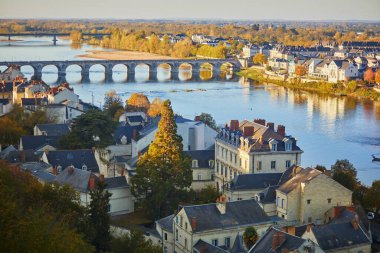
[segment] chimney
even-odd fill
[[[58,171],[57,166],[54,166],[53,169],[53,175],[58,175]]]
[[[273,235],[272,240],[272,251],[276,251],[276,249],[282,245],[285,240],[285,234],[284,234],[281,232],[277,232]]]
[[[309,232],[311,231],[312,226],[313,225],[309,223],[308,225],[307,223],[307,226],[306,231]]]
[[[120,175],[123,176],[124,176],[124,169],[122,168],[120,172]]]
[[[274,131],[274,123],[270,122],[269,121],[266,125],[268,128]]]
[[[68,170],[68,174],[71,175],[73,174],[74,170],[73,166],[71,166],[67,168]]]
[[[102,174],[100,174],[99,179],[100,182],[104,182],[104,175]]]
[[[354,229],[354,230],[358,230],[359,226],[358,221],[356,219],[352,219],[351,223]]]
[[[235,131],[239,129],[239,121],[237,120],[231,120],[230,123],[230,130]]]
[[[243,133],[244,137],[253,136],[254,134],[254,130],[255,130],[253,126],[244,126],[243,129]]]
[[[288,227],[287,228],[287,233],[293,235],[295,235],[296,230],[294,226],[290,226]]]
[[[95,176],[92,174],[91,174],[89,182],[89,187],[92,192],[95,188]]]
[[[222,215],[226,213],[226,197],[227,196],[223,195],[221,196],[217,199],[216,206],[219,211]]]
[[[137,133],[136,129],[133,129],[132,139],[136,141],[137,139]]]
[[[200,116],[196,116],[195,119],[195,121],[200,122],[198,121],[202,121],[201,120]]]
[[[206,253],[206,245],[202,244],[200,248],[200,253]]]
[[[333,218],[335,218],[339,216],[340,216],[342,209],[341,211],[341,207],[337,206],[335,206],[334,208],[334,212],[333,216],[334,214]]]
[[[20,155],[20,158],[21,162],[25,162],[26,160],[26,156],[24,151],[22,151]]]
[[[197,221],[196,217],[191,217],[191,225],[193,232],[196,231],[197,227]]]
[[[277,133],[283,137],[285,136],[285,126],[281,125],[278,125],[277,128]]]
[[[264,119],[254,119],[254,122],[261,125],[265,126],[266,120]]]
[[[138,151],[138,159],[140,159],[141,155],[141,151]]]

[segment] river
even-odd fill
[[[164,81],[168,76],[168,71],[164,69],[158,71],[159,82],[145,82],[148,70],[143,67],[137,69],[136,82],[130,83],[125,81],[125,71],[122,67],[118,67],[113,75],[114,81],[109,83],[104,82],[102,70],[94,66],[90,73],[90,82],[86,83],[80,82],[80,69],[68,69],[67,80],[82,100],[89,102],[93,100],[96,105],[102,105],[105,92],[114,89],[125,101],[132,93],[141,92],[147,95],[151,101],[155,97],[171,100],[175,112],[185,117],[193,119],[195,115],[205,112],[210,113],[215,119],[218,124],[224,124],[232,119],[242,120],[247,119],[261,118],[286,126],[286,133],[296,137],[299,145],[303,150],[302,163],[304,167],[320,164],[329,168],[338,159],[348,159],[357,168],[359,180],[368,185],[375,179],[380,179],[380,164],[372,163],[371,154],[380,154],[380,102],[357,100],[353,98],[325,96],[301,91],[296,91],[274,85],[255,85],[241,81],[205,81],[201,82],[183,81]],[[0,42],[0,60],[74,60],[76,56],[94,48],[86,45],[79,49],[71,48],[69,41],[60,40],[57,46],[52,46],[51,38],[42,38],[24,37],[23,41],[13,42]],[[58,77],[54,67],[46,67],[43,71],[43,80],[50,84],[54,83]],[[32,75],[32,69],[22,68],[28,78]],[[179,74],[181,80],[189,74],[183,71]]]

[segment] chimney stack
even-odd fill
[[[91,174],[89,182],[89,187],[92,192],[95,188],[95,176],[92,174]]]
[[[196,217],[191,217],[191,225],[193,232],[196,231],[197,227],[197,221]]]
[[[225,214],[226,212],[226,197],[227,196],[223,195],[221,196],[217,199],[216,206],[220,213],[221,214]]]
[[[202,121],[201,120],[200,116],[196,116],[195,119],[195,121],[200,122],[198,121]]]
[[[293,235],[295,235],[296,230],[294,226],[290,226],[288,227],[287,228],[287,233]]]
[[[135,141],[137,140],[137,133],[136,129],[133,129],[132,139]]]
[[[281,125],[278,125],[277,128],[277,133],[283,137],[285,136],[285,126]]]
[[[285,240],[285,234],[284,234],[281,232],[278,232],[274,233],[274,234],[272,238],[272,251],[276,251],[276,249],[282,245]]]
[[[235,131],[239,129],[239,121],[237,120],[231,120],[230,123],[230,129],[231,131]]]
[[[254,119],[254,122],[261,125],[265,126],[266,120],[264,119]]]
[[[359,226],[358,221],[355,219],[354,218],[351,222],[352,226],[353,226],[354,230],[358,230]]]
[[[57,166],[54,166],[53,169],[53,175],[58,175],[58,170]]]
[[[100,174],[99,179],[100,182],[104,182],[104,175],[102,174]]]
[[[74,170],[73,166],[71,166],[67,168],[68,170],[68,174],[71,175],[73,174]]]
[[[266,125],[268,128],[274,131],[274,123],[270,122],[269,121]]]
[[[253,136],[254,134],[254,132],[255,130],[253,126],[244,126],[243,129],[243,133],[244,137],[246,137]]]

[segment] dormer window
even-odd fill
[[[278,146],[278,142],[276,140],[272,139],[269,141],[269,143],[271,151],[277,151],[278,149],[277,150]]]
[[[209,160],[209,167],[212,168],[214,167],[214,160]]]
[[[293,142],[289,141],[285,143],[285,151],[291,151],[292,149],[292,143]]]
[[[193,168],[198,167],[198,160],[193,160],[192,162],[192,166]]]
[[[82,166],[82,170],[87,171],[87,167],[84,163]]]

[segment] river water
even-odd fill
[[[325,96],[301,91],[296,91],[273,85],[255,85],[242,81],[165,81],[169,74],[164,68],[158,71],[158,82],[146,82],[147,70],[143,66],[136,69],[136,82],[131,83],[125,81],[125,69],[119,65],[115,67],[113,76],[114,82],[106,82],[102,79],[104,75],[100,66],[94,66],[90,72],[90,82],[84,83],[80,81],[80,69],[73,66],[68,71],[66,79],[83,101],[96,103],[99,107],[103,102],[104,94],[113,88],[125,101],[132,93],[141,92],[147,95],[151,101],[155,97],[171,100],[175,112],[185,117],[192,119],[198,114],[205,112],[210,113],[215,119],[218,124],[224,124],[232,119],[242,120],[247,119],[261,118],[286,126],[286,133],[292,135],[298,139],[298,144],[304,151],[302,158],[302,167],[313,166],[320,164],[329,168],[338,159],[349,159],[357,169],[359,178],[362,182],[368,185],[375,179],[380,179],[380,164],[372,162],[371,154],[380,154],[380,103],[353,99],[354,98]],[[51,38],[40,38],[26,37],[18,42],[0,42],[0,61],[23,60],[68,60],[79,59],[75,55],[84,54],[86,50],[94,50],[92,46],[84,46],[79,49],[71,48],[69,41],[60,40],[57,46],[52,46]],[[47,66],[43,71],[43,80],[53,86],[57,78],[56,68]],[[33,69],[25,67],[23,70],[28,78],[33,74]],[[184,79],[190,74],[185,70],[180,72],[180,80]]]

